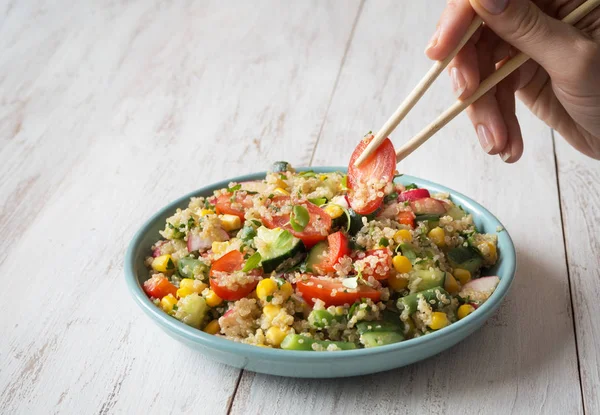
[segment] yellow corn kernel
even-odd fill
[[[454,270],[454,274],[455,278],[459,280],[462,286],[463,285],[467,283],[472,279],[470,271],[463,269],[457,268],[455,269]]]
[[[279,347],[281,343],[288,333],[280,328],[275,326],[268,328],[265,336],[267,343],[275,347]]]
[[[220,255],[225,253],[230,244],[230,242],[218,242],[216,241],[212,243],[212,250],[214,254]]]
[[[281,307],[276,305],[268,304],[263,307],[263,313],[271,320],[275,318],[279,313],[281,309]]]
[[[236,230],[241,228],[242,227],[241,220],[238,216],[234,215],[224,214],[220,216],[220,218],[221,224],[224,230],[229,232],[230,231]]]
[[[433,228],[428,234],[429,238],[439,247],[440,247],[445,245],[445,232],[440,226]]]
[[[207,209],[202,209],[200,212],[200,216],[205,216],[210,214],[214,214],[215,212],[213,210]]]
[[[394,234],[393,238],[396,242],[397,243],[407,242],[411,242],[413,238],[412,237],[411,231],[404,229],[398,231]]]
[[[273,279],[268,278],[261,280],[258,284],[256,288],[256,293],[259,299],[264,302],[267,302],[267,298],[274,294],[278,287],[277,283]]]
[[[443,328],[449,325],[450,323],[446,314],[442,312],[433,312],[432,314],[431,323],[429,327],[434,330],[438,330]]]
[[[284,301],[291,297],[293,293],[293,288],[291,284],[292,283],[286,282],[279,287],[280,292],[281,290],[282,296]]]
[[[387,279],[389,287],[396,291],[400,291],[406,288],[408,284],[408,279],[400,277],[399,275],[392,275]]]
[[[207,288],[206,284],[200,281],[192,279],[186,278],[181,280],[179,289],[177,291],[177,297],[181,298],[185,297],[193,293],[201,294],[203,290]]]
[[[488,261],[495,263],[497,260],[497,250],[496,245],[490,242],[487,242],[488,250],[489,250]]]
[[[286,182],[279,178],[278,178],[275,183],[275,185],[279,188],[283,189],[287,189],[288,186]]]
[[[209,290],[205,297],[206,304],[210,307],[216,307],[221,304],[223,300],[212,290]]]
[[[219,323],[217,319],[211,321],[207,324],[203,330],[205,332],[209,334],[214,335],[220,332],[220,327]]]
[[[457,313],[458,319],[460,320],[464,318],[473,312],[475,309],[472,305],[468,304],[463,304],[458,308]]]
[[[162,255],[154,258],[151,265],[154,270],[160,272],[167,272],[171,271],[175,269],[175,265],[172,258],[170,254],[165,254],[167,255]]]
[[[280,187],[279,187],[274,190],[274,192],[275,194],[284,196],[288,196],[291,194],[288,191]]]
[[[341,217],[344,213],[343,209],[339,206],[335,204],[327,204],[329,205],[325,206],[324,211],[333,219],[335,219]]]
[[[445,278],[444,287],[447,292],[453,294],[457,294],[460,289],[460,288],[455,278],[451,273],[447,272],[446,271]]]
[[[321,174],[319,177],[319,178],[321,181],[325,181],[327,179],[327,175],[325,174]]]
[[[392,262],[395,269],[398,273],[407,273],[411,271],[412,267],[410,260],[406,257],[402,255],[396,255],[395,257],[394,255]]]
[[[178,300],[171,294],[168,294],[168,295],[162,298],[160,302],[161,309],[166,312],[169,313],[173,310],[174,305],[177,304]]]

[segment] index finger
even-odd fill
[[[468,0],[448,0],[447,5],[437,25],[437,28],[428,45],[425,53],[431,60],[442,60],[448,56],[451,51],[455,49],[466,32],[475,15],[475,13]]]

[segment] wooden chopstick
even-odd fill
[[[456,102],[444,112],[439,117],[411,139],[396,152],[396,162],[398,163],[410,154],[470,105],[476,101],[496,85],[531,58],[523,53],[520,53],[507,61],[500,69],[493,73],[481,83],[478,89],[469,97],[462,101],[460,100]],[[569,24],[574,25],[593,10],[600,5],[600,0],[588,0],[565,17],[562,21]]]
[[[357,159],[355,163],[356,166],[360,165],[391,133],[405,117],[438,77],[452,60],[464,46],[476,31],[482,24],[482,20],[479,16],[475,16],[467,31],[455,49],[442,61],[436,61],[426,74],[379,131],[377,133],[373,139]]]

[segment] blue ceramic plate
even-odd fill
[[[443,329],[428,335],[398,343],[374,348],[334,352],[290,351],[258,347],[235,342],[211,335],[190,327],[163,312],[150,301],[142,289],[142,282],[148,278],[148,272],[144,264],[144,258],[150,255],[150,248],[160,237],[158,231],[164,227],[165,220],[178,208],[186,208],[191,197],[212,195],[213,191],[227,186],[232,181],[239,182],[264,179],[264,172],[229,179],[206,187],[182,197],[166,206],[147,221],[136,234],[128,247],[124,266],[126,282],[135,301],[154,323],[175,339],[219,362],[239,368],[262,373],[284,376],[316,378],[342,377],[375,373],[401,367],[432,356],[458,343],[479,328],[497,310],[507,293],[514,278],[516,263],[515,248],[509,235],[505,230],[498,233],[499,261],[487,274],[500,276],[500,284],[489,300],[469,316]],[[503,226],[490,212],[473,200],[446,187],[414,177],[404,175],[398,179],[404,184],[415,183],[434,192],[446,192],[451,194],[452,200],[473,215],[475,224],[482,233],[496,233],[498,228]],[[346,171],[343,167],[313,167],[314,172]]]

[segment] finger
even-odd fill
[[[493,88],[478,100],[467,108],[467,113],[476,131],[480,144],[485,152],[489,154],[497,154],[505,148],[507,140],[507,128],[495,95],[497,88]],[[490,30],[484,30],[479,41],[476,46],[477,52],[477,60],[481,79],[484,79],[495,70],[494,53],[494,48],[497,44],[498,40]]]
[[[443,60],[451,51],[455,49],[466,32],[475,14],[468,0],[448,0],[447,5],[437,25],[437,28],[428,45],[425,52],[428,57],[433,60]]]
[[[555,75],[567,78],[579,75],[581,69],[573,59],[574,50],[591,48],[590,41],[579,31],[568,24],[552,18],[543,12],[531,0],[469,0],[472,6],[490,28],[504,40],[530,56],[547,70],[553,79]]]
[[[520,158],[523,152],[523,139],[519,123],[516,114],[516,105],[515,92],[518,86],[520,74],[516,71],[497,85],[496,98],[498,105],[506,126],[507,136],[507,141],[505,147],[500,151],[499,155],[504,162],[508,163],[514,163]]]
[[[453,89],[455,94],[458,99],[463,99],[473,94],[479,85],[480,81],[477,53],[476,47],[474,43],[469,41],[450,63],[448,69]]]

